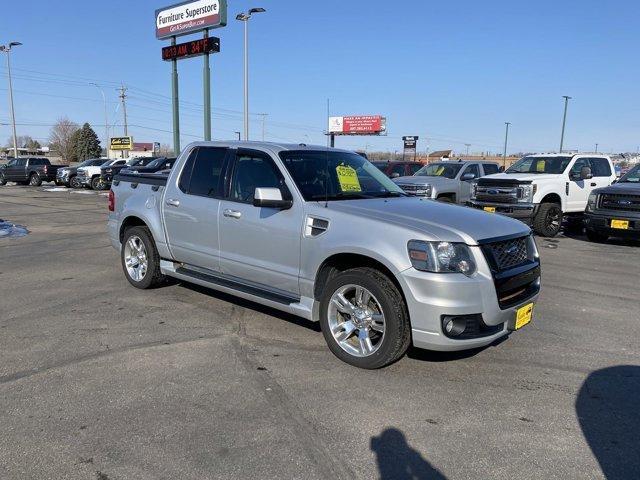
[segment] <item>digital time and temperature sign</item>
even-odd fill
[[[211,53],[215,53],[220,52],[220,39],[217,37],[210,37],[174,45],[168,46],[162,48],[162,59],[166,61],[177,59],[181,59]]]

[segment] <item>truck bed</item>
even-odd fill
[[[118,173],[113,180],[113,185],[118,186],[120,182],[128,182],[134,184],[145,184],[155,186],[166,186],[169,174],[149,173]]]

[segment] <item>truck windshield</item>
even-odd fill
[[[462,167],[462,164],[433,163],[423,167],[414,174],[414,176],[440,176],[445,177],[451,179],[455,178]]]
[[[623,176],[620,178],[619,183],[640,183],[640,165],[637,165],[628,172]]]
[[[544,174],[562,174],[564,171],[571,161],[572,157],[565,157],[555,156],[551,157],[537,156],[526,156],[519,160],[507,169],[505,173],[521,173]]]
[[[358,154],[349,152],[300,150],[302,151],[283,151],[279,155],[284,164],[305,200],[309,201],[332,200],[341,200],[405,196],[404,191],[366,159]]]

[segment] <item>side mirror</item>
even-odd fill
[[[254,192],[254,196],[253,205],[256,207],[261,207],[281,209],[290,209],[293,203],[292,200],[284,200],[280,188],[265,188],[257,187]]]
[[[476,177],[477,176],[473,173],[469,172],[470,173],[464,173],[461,178],[462,181],[470,181],[475,179]]]
[[[400,176],[400,174],[396,172],[394,172],[392,173],[390,178],[399,178]]]
[[[499,166],[499,172],[501,173],[505,171],[505,167],[503,166]]]
[[[590,167],[585,166],[581,168],[580,173],[580,178],[581,180],[590,179],[593,177]]]

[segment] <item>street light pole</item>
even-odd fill
[[[598,153],[598,143],[596,143],[595,146],[595,153]]]
[[[562,153],[563,149],[564,136],[565,130],[567,111],[568,105],[568,101],[573,97],[567,96],[562,96],[565,100],[562,128],[560,146],[560,152],[558,153]]]
[[[91,85],[95,86],[100,92],[102,96],[103,100],[104,107],[105,123],[105,148],[106,156],[109,157],[109,128],[108,115],[106,98],[103,89],[96,83],[91,82]]]
[[[12,87],[12,82],[10,62],[10,52],[13,47],[23,45],[19,42],[11,42],[7,45],[0,46],[0,51],[7,53],[7,66],[8,74],[9,90],[10,108],[12,120],[13,141],[14,147],[14,157],[18,157],[17,135],[16,130],[16,126],[14,105]]]
[[[509,122],[505,122],[506,128],[505,134],[505,138],[503,154],[503,166],[506,170],[506,164],[507,146],[508,138],[509,126],[512,124]]]
[[[469,148],[471,144],[467,143],[465,143],[466,149],[466,155],[468,158],[469,154]]]
[[[250,8],[247,13],[241,13],[236,16],[236,20],[244,22],[244,137],[245,141],[249,140],[249,93],[248,54],[248,22],[253,13],[261,13],[267,11],[263,8]]]

